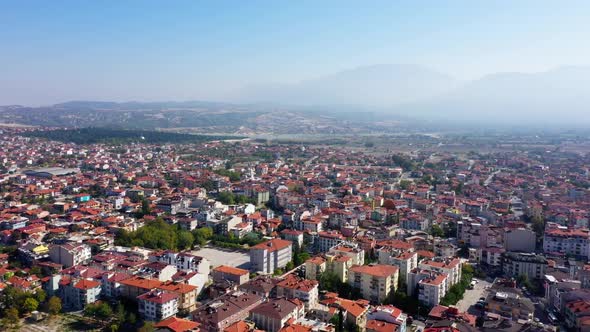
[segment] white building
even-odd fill
[[[555,227],[546,229],[544,234],[543,249],[545,253],[559,253],[577,256],[578,257],[590,257],[590,231],[587,229],[569,229],[565,227]]]
[[[292,242],[290,241],[279,239],[273,239],[254,246],[250,249],[250,261],[252,270],[264,273],[271,274],[277,269],[285,267],[292,259]]]
[[[158,322],[174,315],[178,312],[178,295],[174,293],[156,290],[137,296],[138,302],[138,309],[140,314],[145,320]]]
[[[50,248],[50,257],[53,262],[64,265],[64,267],[70,267],[76,265],[82,264],[90,260],[91,256],[91,249],[88,245],[84,244],[78,244],[66,243],[68,244],[54,245]]]

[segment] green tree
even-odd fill
[[[53,296],[49,299],[48,304],[48,310],[51,315],[55,315],[62,311],[62,305],[61,300],[59,297]]]
[[[143,199],[141,203],[141,211],[142,215],[149,215],[151,212],[150,202],[146,199]]]
[[[181,249],[186,249],[191,248],[194,242],[194,237],[191,232],[183,230],[179,232],[178,237],[178,248]]]
[[[400,180],[399,185],[400,189],[404,190],[408,190],[409,189],[412,182],[408,180]]]
[[[202,246],[203,245],[213,237],[213,229],[208,227],[204,227],[200,228],[194,229],[192,233],[194,237],[196,243]]]
[[[24,301],[23,308],[25,311],[26,312],[31,312],[37,310],[39,303],[38,301],[31,297],[29,297]]]
[[[442,237],[444,236],[444,232],[441,227],[437,224],[433,224],[430,231],[431,235],[435,237]]]
[[[38,303],[41,303],[45,301],[47,296],[46,292],[42,289],[38,289],[34,294],[35,301],[36,299]]]
[[[152,332],[155,330],[154,325],[154,323],[149,321],[144,322],[144,325],[137,330],[139,332]]]
[[[3,325],[9,326],[12,327],[18,326],[20,322],[19,316],[19,312],[16,308],[10,307],[4,311]]]
[[[127,323],[132,324],[130,325],[135,325],[137,321],[137,318],[135,314],[136,313],[130,312],[127,317]]]

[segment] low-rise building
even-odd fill
[[[227,280],[237,285],[241,285],[249,280],[249,272],[246,270],[228,266],[222,265],[217,267],[212,270],[212,277],[214,282],[219,282]]]

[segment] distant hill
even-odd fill
[[[333,133],[390,132],[399,128],[400,123],[415,127],[423,125],[433,129],[440,125],[483,126],[492,127],[500,124],[512,126],[590,126],[590,67],[562,67],[539,73],[498,73],[470,81],[459,81],[445,74],[418,65],[376,65],[357,68],[294,84],[272,85],[251,87],[240,92],[233,103],[200,101],[134,102],[73,101],[44,107],[0,106],[0,123],[61,127],[87,127],[92,126],[143,129],[168,128],[187,132],[210,133],[230,133],[239,135],[262,134],[289,134],[299,135]]]
[[[415,65],[384,64],[369,66],[359,67],[295,84],[284,84],[266,85],[249,87],[238,93],[237,99],[241,101],[256,102],[271,102],[289,105],[313,105],[317,106],[336,105],[354,105],[368,107],[380,107],[421,100],[448,92],[458,86],[460,82],[449,76],[423,66]]]
[[[477,80],[468,82],[449,92],[430,99],[398,106],[394,111],[401,113],[411,113],[418,117],[448,121],[461,122],[532,124],[590,124],[590,67],[562,67],[550,71],[538,73],[504,73],[489,75]]]
[[[47,130],[28,131],[22,134],[25,136],[42,138],[57,141],[80,144],[86,144],[105,143],[116,144],[134,142],[148,143],[152,144],[171,143],[195,143],[208,141],[243,138],[243,137],[216,136],[202,135],[195,135],[139,130],[126,130],[107,128],[100,128],[88,127],[90,128]]]

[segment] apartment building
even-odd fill
[[[178,295],[174,293],[156,290],[141,295],[137,297],[138,303],[138,310],[140,314],[145,320],[158,322],[175,315],[178,311]]]
[[[445,274],[448,276],[447,283],[447,289],[454,285],[461,281],[461,262],[459,258],[454,258],[452,259],[448,258],[434,257],[434,258],[422,261],[418,265],[418,269],[436,272]]]
[[[405,283],[408,279],[408,275],[411,270],[417,267],[418,263],[418,256],[417,252],[387,248],[381,248],[377,250],[379,264],[390,265],[396,266],[400,269],[399,276]]]
[[[91,258],[91,249],[88,245],[84,244],[80,244],[66,243],[68,244],[54,245],[50,247],[49,255],[51,260],[56,263],[61,264],[65,267],[69,267],[81,264],[88,262]]]
[[[317,306],[319,299],[319,282],[315,280],[309,280],[300,278],[292,274],[286,276],[283,280],[277,283],[276,290],[277,297],[284,297],[288,299],[299,299],[304,303],[307,310],[313,309]]]
[[[292,242],[290,241],[279,239],[273,239],[254,246],[250,249],[250,259],[252,270],[264,273],[271,274],[277,269],[285,267],[292,259]]]
[[[343,243],[331,248],[328,252],[330,254],[340,255],[347,256],[351,258],[352,265],[363,265],[365,262],[365,252],[358,245],[350,243]]]
[[[256,327],[268,332],[277,332],[290,320],[296,320],[304,316],[304,312],[303,305],[297,301],[293,301],[283,298],[274,299],[259,305],[250,312],[250,318],[256,325]]]
[[[505,252],[503,256],[502,264],[504,273],[508,276],[517,277],[524,275],[531,279],[543,279],[548,263],[547,259],[543,256],[532,253],[525,253]]]
[[[389,296],[390,292],[394,292],[397,286],[399,274],[399,267],[388,265],[355,265],[350,268],[348,283],[353,287],[360,289],[363,297],[365,299],[375,303],[379,303],[386,299]]]
[[[590,231],[587,229],[573,229],[560,226],[554,226],[556,227],[546,229],[544,234],[543,249],[545,253],[557,253],[570,255],[587,258],[590,257]]]

